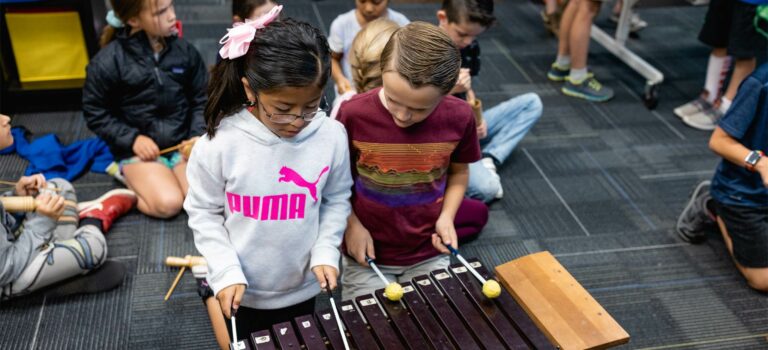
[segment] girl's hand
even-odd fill
[[[312,272],[315,274],[320,286],[324,290],[334,290],[337,286],[337,279],[338,273],[337,269],[331,266],[327,265],[319,265],[312,268]]]
[[[224,288],[225,289],[220,290],[216,297],[221,307],[223,313],[226,318],[231,318],[231,310],[233,309],[237,310],[239,308],[241,300],[245,290],[245,284],[235,284]]]
[[[63,214],[64,208],[64,197],[58,195],[52,194],[44,193],[35,198],[36,209],[35,212],[39,214],[50,218],[55,221]]]
[[[39,189],[46,187],[46,180],[43,174],[36,174],[31,176],[22,176],[17,182],[15,186],[15,193],[20,196],[24,196],[35,195],[39,192]]]
[[[374,248],[373,241],[369,231],[356,219],[350,221],[344,235],[344,242],[346,246],[348,254],[352,256],[360,265],[367,267],[366,256],[375,259]]]
[[[453,221],[451,218],[441,215],[436,222],[436,233],[432,234],[432,243],[435,248],[442,253],[446,254],[450,254],[450,251],[444,245],[451,245],[453,248],[458,249],[458,240]]]
[[[185,161],[188,161],[190,155],[193,147],[195,143],[199,138],[199,136],[196,136],[181,142],[181,145],[180,152],[182,156]]]
[[[152,161],[156,159],[159,155],[159,149],[156,143],[152,139],[148,137],[143,135],[139,135],[135,140],[132,149],[134,153],[137,157],[143,161]]]

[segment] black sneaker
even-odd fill
[[[707,202],[711,200],[710,189],[711,181],[707,180],[698,184],[693,191],[689,200],[679,217],[675,228],[678,235],[683,241],[694,244],[703,243],[706,239],[706,230],[715,225],[715,218],[707,208]]]

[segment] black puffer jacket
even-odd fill
[[[188,138],[202,135],[205,129],[203,114],[206,101],[207,72],[198,51],[186,41],[174,36],[165,38],[166,46],[156,61],[146,34],[142,31],[128,37],[129,27],[118,32],[116,39],[98,52],[87,67],[87,77],[83,92],[83,111],[88,127],[106,142],[117,160],[133,156],[132,146],[137,135],[149,136],[161,149],[175,145]]]

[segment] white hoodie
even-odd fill
[[[197,248],[208,262],[208,282],[215,293],[232,284],[247,284],[241,306],[260,309],[277,309],[297,304],[315,296],[321,290],[310,268],[320,265],[329,265],[338,269],[339,248],[351,208],[349,201],[352,183],[347,137],[344,127],[338,122],[321,114],[293,138],[279,138],[248,111],[244,109],[223,119],[213,140],[204,135],[196,142],[187,167],[189,192],[184,203]]]

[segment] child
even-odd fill
[[[344,238],[346,254],[342,259],[343,271],[342,282],[343,299],[350,299],[383,287],[376,274],[366,265],[366,256],[376,259],[382,272],[394,281],[409,281],[412,277],[449,266],[449,258],[444,243],[457,247],[458,237],[477,234],[487,222],[488,208],[481,202],[464,198],[468,177],[468,164],[481,158],[472,111],[466,102],[447,95],[456,82],[460,66],[460,54],[449,37],[437,27],[423,22],[415,22],[397,30],[384,48],[381,57],[382,78],[383,86],[358,95],[341,105],[339,120],[346,126],[353,164],[354,192],[352,203],[353,209]]]
[[[305,23],[289,19],[274,21],[283,6],[278,6],[262,18],[231,29],[220,52],[224,60],[214,68],[206,107],[207,135],[199,140],[193,151],[187,171],[191,189],[185,203],[197,248],[208,261],[207,280],[224,315],[229,318],[232,310],[237,310],[237,333],[245,335],[314,311],[315,297],[321,288],[335,289],[338,272],[339,247],[350,210],[351,179],[346,136],[342,125],[327,117],[320,109],[323,89],[330,74],[330,54],[325,37],[316,29]],[[254,29],[255,35],[245,37],[240,33]]]
[[[361,92],[365,92],[377,87],[381,86],[381,72],[380,61],[381,53],[392,35],[400,26],[393,21],[384,18],[380,18],[371,22],[356,35],[352,43],[349,58],[354,85],[354,89],[338,97],[334,100],[331,118],[336,119],[341,103],[350,99],[356,94],[355,91]]]
[[[279,4],[275,1],[269,0],[233,0],[232,5],[233,22],[244,22],[247,20],[254,20],[269,12],[273,8]]]
[[[758,34],[753,25],[757,4],[768,4],[768,0],[710,0],[708,9],[703,26],[699,34],[700,41],[713,48],[708,63],[705,79],[705,85],[699,97],[695,100],[676,108],[674,112],[687,125],[700,130],[714,130],[720,119],[730,106],[742,81],[756,68],[756,56],[765,52],[766,48],[766,39]],[[721,89],[731,64],[731,57],[734,62],[734,69],[725,93],[721,95]]]
[[[713,211],[716,215],[715,221],[725,241],[727,248],[739,270],[753,289],[768,293],[768,160],[764,157],[768,149],[768,64],[764,64],[744,80],[729,110],[720,120],[709,142],[710,148],[723,158],[711,182],[711,190],[708,180],[698,186],[678,222],[677,231],[681,238],[692,243],[702,242],[705,238],[705,227],[712,222]]]
[[[469,167],[470,175],[467,196],[487,202],[503,197],[503,189],[500,177],[497,172],[497,167],[504,163],[516,146],[541,117],[543,107],[539,96],[534,93],[528,93],[510,99],[485,111],[481,111],[483,117],[476,127],[483,157],[480,161],[471,163]],[[479,73],[481,60],[479,43],[475,39],[495,22],[493,11],[493,0],[444,0],[441,8],[437,13],[439,27],[444,30],[460,50],[462,61],[462,67],[459,80],[451,92],[458,97],[466,99],[472,106],[480,103],[471,87],[471,78]],[[477,106],[479,113],[482,106]]]
[[[584,99],[596,102],[605,102],[614,97],[614,91],[610,88],[603,86],[587,69],[587,60],[592,22],[595,16],[599,11],[601,3],[606,0],[569,0],[561,19],[559,33],[557,57],[549,70],[547,75],[550,80],[559,82],[566,81],[561,90],[565,95]]]
[[[352,41],[361,28],[378,18],[382,17],[387,18],[397,23],[401,26],[408,24],[409,20],[405,16],[398,12],[388,8],[388,0],[355,0],[356,8],[338,16],[334,20],[331,25],[328,42],[332,52],[332,76],[335,83],[338,94],[341,95],[353,89],[351,84],[352,76],[349,61],[349,53]]]
[[[190,144],[204,131],[203,109],[206,100],[205,91],[207,73],[200,55],[192,45],[174,35],[176,19],[172,0],[112,0],[113,9],[108,16],[109,23],[102,36],[102,48],[88,65],[83,95],[83,112],[89,128],[106,142],[119,165],[127,184],[138,195],[138,208],[142,213],[159,218],[169,218],[179,213],[188,187],[185,174],[186,160],[178,151],[160,155],[160,151],[181,143]]]
[[[48,181],[40,174],[29,176],[22,176],[15,185],[15,189],[3,196],[35,196],[35,212],[16,216],[9,214],[0,202],[0,287],[0,300],[5,300],[36,291],[68,279],[47,295],[60,296],[78,293],[95,292],[110,289],[122,283],[125,269],[119,262],[106,262],[107,250],[104,233],[108,232],[112,222],[130,210],[137,199],[129,190],[113,190],[93,202],[80,204],[84,209],[78,213],[78,206],[74,188],[66,180],[57,178]],[[0,149],[13,144],[13,137],[10,133],[10,117],[0,114]],[[92,271],[89,275],[76,277]]]

